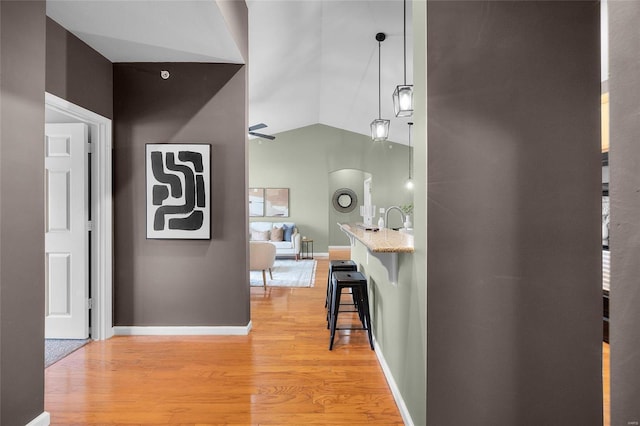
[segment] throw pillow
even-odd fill
[[[252,240],[257,241],[268,241],[269,239],[269,231],[252,231]]]
[[[283,240],[291,242],[292,238],[294,227],[289,225],[284,224],[283,227],[284,234],[283,236]]]
[[[283,228],[273,227],[272,231],[271,232],[271,236],[270,240],[275,242],[282,241],[284,236]]]

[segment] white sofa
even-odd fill
[[[259,221],[249,222],[249,232],[251,241],[256,241],[260,240],[265,241],[269,241],[276,246],[276,257],[282,257],[288,256],[295,257],[297,261],[300,255],[301,245],[300,241],[301,237],[293,222],[279,222]],[[271,241],[271,233],[274,227],[277,228],[284,228],[285,225],[292,229],[290,241],[286,239],[283,241]],[[267,233],[265,240],[265,233]]]

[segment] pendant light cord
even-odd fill
[[[379,119],[381,119],[381,43],[382,42],[378,41],[379,49],[379,64],[378,68],[379,72],[379,82],[378,86],[379,92]]]
[[[409,127],[409,179],[413,178],[412,177],[412,159],[411,140],[411,131],[413,123],[408,123]]]
[[[403,44],[404,72],[404,84],[406,87],[406,62],[407,64],[406,57],[406,0],[404,0],[403,7]]]

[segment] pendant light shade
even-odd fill
[[[412,179],[410,178],[406,181],[405,185],[407,189],[412,190],[414,188],[414,184]]]
[[[404,0],[403,19],[403,41],[404,75],[404,84],[396,86],[396,88],[393,93],[394,112],[396,117],[411,117],[413,114],[413,85],[407,85],[406,80],[406,65],[407,67],[406,58],[406,0]]]
[[[393,95],[394,111],[396,117],[411,117],[413,113],[413,85],[398,85],[394,91]]]
[[[390,120],[382,119],[379,118],[372,121],[371,126],[371,133],[373,141],[383,141],[388,138],[389,130]]]
[[[390,120],[381,118],[381,42],[385,40],[386,36],[384,33],[376,33],[376,39],[378,42],[379,53],[378,72],[379,76],[378,87],[379,113],[378,118],[371,122],[371,136],[373,141],[383,141],[388,139]]]
[[[414,123],[410,122],[408,123],[409,127],[409,162],[408,167],[409,165],[409,176],[405,184],[406,188],[411,190],[414,186],[414,183],[412,177],[412,159],[411,138],[411,129],[413,124]]]

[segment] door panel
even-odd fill
[[[69,171],[58,171],[46,170],[46,186],[47,202],[46,207],[47,213],[46,217],[47,221],[46,232],[70,232],[70,224],[71,220],[70,215],[71,211],[70,204],[70,175]]]
[[[88,265],[88,235],[87,228],[88,196],[87,153],[88,129],[85,124],[47,124],[45,128],[45,210],[45,248],[46,258],[45,272],[46,299],[45,314],[45,338],[66,338],[83,339],[89,336],[88,317],[88,290],[89,286]]]
[[[47,316],[64,315],[71,315],[70,290],[71,286],[70,267],[70,253],[50,253],[46,254],[47,268],[46,272],[49,284],[47,294],[47,307],[46,312]]]

